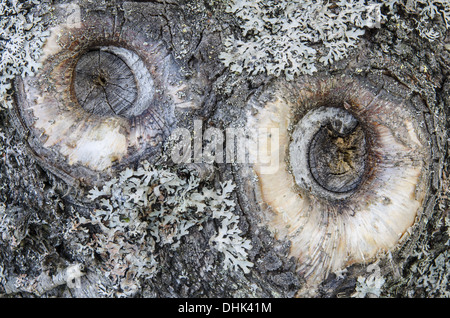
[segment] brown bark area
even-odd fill
[[[320,74],[338,75],[347,72],[357,72],[373,84],[410,100],[418,117],[428,131],[431,150],[430,170],[432,174],[423,211],[413,228],[410,236],[389,255],[378,260],[382,275],[386,280],[380,295],[390,297],[419,297],[442,296],[415,284],[422,277],[432,276],[432,266],[439,257],[446,257],[448,234],[444,220],[448,213],[448,122],[450,99],[448,77],[450,69],[450,55],[442,43],[430,43],[418,37],[409,37],[389,23],[381,28],[367,32],[358,49],[353,51],[350,57],[326,69],[319,70]],[[87,217],[95,205],[85,198],[87,188],[80,182],[68,184],[58,171],[35,153],[18,115],[2,112],[1,125],[3,133],[9,137],[7,146],[10,150],[2,163],[0,193],[7,207],[5,213],[15,227],[13,242],[17,242],[17,246],[8,244],[12,240],[0,237],[0,264],[5,276],[0,285],[0,295],[18,297],[52,296],[69,297],[98,297],[97,282],[110,283],[106,277],[101,277],[94,269],[104,261],[98,255],[92,259],[71,249],[61,234],[65,232],[75,210]],[[179,248],[174,251],[167,247],[158,248],[159,268],[155,276],[142,282],[136,297],[294,297],[300,289],[303,296],[328,297],[348,297],[354,294],[358,276],[368,277],[367,264],[350,265],[342,278],[332,274],[315,290],[310,293],[301,274],[296,271],[296,260],[289,256],[290,242],[277,240],[264,223],[262,216],[268,208],[259,202],[257,185],[247,167],[228,164],[216,164],[211,182],[216,185],[221,181],[232,179],[237,185],[233,198],[240,221],[239,227],[252,244],[248,259],[255,264],[249,274],[221,269],[222,255],[210,248],[209,241],[217,230],[218,224],[213,221],[206,222],[201,231],[193,230],[184,238]],[[193,110],[181,110],[175,114],[179,127],[191,127],[193,119],[201,118],[207,126],[224,129],[233,124],[245,122],[246,106],[250,97],[259,93],[276,80],[265,76],[250,77],[230,73],[218,59],[225,37],[239,28],[236,20],[224,13],[223,3],[214,1],[195,2],[187,1],[112,2],[103,8],[82,5],[82,15],[98,9],[99,15],[115,15],[115,27],[119,33],[128,28],[138,33],[144,32],[167,47],[185,77],[198,76],[195,96],[201,96],[201,108]],[[81,278],[82,288],[70,288],[59,280],[50,278],[74,262],[83,264],[85,275]],[[89,225],[85,231],[93,236],[99,229]],[[420,264],[430,264],[423,273],[416,270]],[[417,251],[426,247],[428,253],[419,255]],[[420,71],[425,64],[427,72]]]

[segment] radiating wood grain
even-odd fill
[[[118,115],[127,117],[127,114],[132,110],[134,102],[137,96],[137,88],[133,73],[123,60],[114,54],[98,50],[93,50],[82,55],[78,61],[74,73],[74,90],[79,103],[88,112],[99,115]]]

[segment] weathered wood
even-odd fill
[[[137,88],[133,73],[123,60],[114,54],[99,50],[88,52],[82,55],[78,61],[75,68],[74,85],[75,94],[81,106],[87,111],[94,114],[103,115],[126,115],[132,107],[137,95]]]
[[[125,291],[112,277],[101,274],[112,267],[108,254],[86,253],[90,246],[96,244],[102,231],[99,224],[85,222],[99,206],[85,197],[91,186],[84,183],[83,173],[93,173],[83,166],[74,166],[63,173],[75,175],[80,182],[69,185],[46,166],[38,163],[29,148],[27,136],[18,133],[9,116],[20,116],[1,112],[2,156],[0,170],[0,192],[2,205],[0,227],[5,235],[0,237],[0,292],[1,296],[50,297],[87,297],[131,295],[142,297],[291,297],[295,296],[332,297],[348,297],[354,294],[359,277],[369,278],[374,268],[362,263],[349,265],[342,273],[332,273],[313,289],[309,287],[296,259],[290,256],[291,242],[277,239],[267,228],[265,216],[267,207],[258,195],[259,184],[246,165],[216,164],[203,175],[207,186],[219,188],[220,181],[233,180],[237,187],[231,200],[236,204],[235,213],[240,216],[239,228],[252,245],[247,258],[255,265],[248,272],[224,270],[222,266],[224,256],[211,247],[210,240],[219,231],[218,220],[209,220],[200,227],[192,227],[175,251],[166,245],[157,245],[158,268],[152,278],[136,278],[139,288]],[[145,87],[139,87],[133,72],[120,57],[96,47],[86,48],[75,67],[74,93],[83,109],[98,116],[116,115],[128,119],[140,129],[149,131],[141,134],[146,138],[156,135],[166,141],[174,121],[180,127],[192,129],[193,119],[201,118],[205,125],[222,129],[242,126],[254,109],[249,106],[250,97],[257,96],[274,82],[273,78],[262,75],[254,77],[233,74],[218,60],[226,36],[239,29],[238,21],[226,13],[223,1],[113,1],[99,7],[88,1],[80,1],[81,18],[94,17],[100,21],[103,16],[113,17],[111,26],[98,22],[98,28],[84,33],[97,36],[112,35],[117,46],[146,48],[157,56],[157,60],[143,59],[155,81]],[[376,260],[380,275],[386,279],[380,296],[393,297],[426,297],[443,296],[440,291],[430,289],[424,281],[447,267],[441,261],[448,262],[448,215],[449,207],[448,136],[450,55],[443,43],[435,44],[416,36],[411,38],[393,22],[367,33],[358,47],[344,61],[319,69],[321,76],[353,73],[371,82],[380,94],[388,90],[389,96],[403,98],[414,111],[404,116],[413,116],[426,131],[422,137],[429,142],[431,181],[416,188],[428,190],[422,210],[414,225],[396,249]],[[357,126],[350,134],[340,135],[324,127],[311,146],[310,161],[317,178],[329,191],[344,192],[355,188],[365,168],[364,138]],[[63,270],[75,264],[84,264],[84,275],[79,277],[81,288],[69,286],[61,281]],[[139,152],[128,161],[132,169],[140,159],[156,158],[147,151]],[[138,110],[132,109],[139,91],[147,92],[146,99],[152,102],[141,104]],[[333,176],[341,167],[342,159],[331,150],[344,151],[345,177],[339,178]],[[135,112],[146,113],[147,107],[151,125],[142,124]],[[127,272],[118,266],[113,269],[120,279],[127,282]],[[108,253],[127,254],[125,248],[110,249]],[[73,38],[60,46],[69,48],[80,38]],[[67,162],[58,157],[51,165],[65,166]],[[171,94],[160,82],[169,83],[177,94]],[[55,83],[49,83],[49,90],[59,98]],[[332,161],[334,168],[325,168],[325,161]],[[151,38],[155,43],[141,43],[143,38]],[[106,177],[116,176],[117,171],[112,169]],[[31,147],[36,147],[40,141],[36,136]],[[98,180],[104,183],[105,176],[99,174]],[[164,77],[158,78],[164,64]],[[141,137],[133,147],[138,150]],[[337,138],[343,138],[343,145],[337,142]],[[56,16],[67,14],[57,10]],[[116,233],[117,238],[122,238],[123,233]],[[101,290],[100,286],[107,286],[109,290]],[[32,117],[32,113],[19,115]]]

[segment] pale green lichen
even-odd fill
[[[347,57],[351,48],[356,47],[365,30],[380,27],[382,23],[391,18],[397,18],[397,11],[401,8],[418,17],[416,28],[421,36],[431,41],[437,39],[441,34],[428,24],[438,16],[442,16],[448,30],[450,22],[450,5],[448,0],[419,0],[415,1],[407,0],[391,0],[385,1],[363,0],[343,0],[339,1],[313,0],[276,1],[271,0],[231,0],[226,11],[236,16],[239,20],[241,32],[238,37],[232,36],[226,38],[224,43],[225,49],[219,56],[221,60],[232,72],[239,73],[246,72],[250,75],[265,74],[278,77],[282,76],[289,80],[299,75],[306,74],[311,74],[317,71],[317,63],[327,66]]]
[[[372,297],[370,298],[379,297],[382,291],[382,288],[386,280],[381,274],[380,267],[375,263],[367,266],[367,272],[372,273],[368,277],[362,276],[357,277],[357,283],[356,287],[355,292],[351,297],[359,298]]]
[[[105,260],[103,273],[114,280],[114,285],[120,287],[123,295],[130,296],[140,287],[139,278],[151,278],[160,269],[156,247],[166,246],[175,251],[182,243],[182,238],[190,233],[190,229],[195,227],[198,232],[206,221],[215,220],[220,224],[217,234],[210,239],[211,247],[224,255],[223,268],[236,271],[241,270],[247,273],[253,264],[247,260],[247,252],[251,247],[250,241],[244,238],[238,226],[239,218],[234,212],[235,203],[230,197],[235,187],[230,180],[221,184],[221,189],[210,188],[203,184],[200,179],[186,169],[151,166],[148,162],[143,162],[137,170],[127,168],[100,188],[94,187],[89,193],[88,197],[99,204],[99,208],[93,211],[90,217],[84,217],[77,213],[71,228],[66,234],[67,238],[82,235],[83,227],[88,224],[95,225],[100,229],[100,233],[96,233],[96,240],[88,243],[71,241],[72,248],[80,254],[99,254]]]
[[[406,283],[410,288],[409,297],[415,297],[420,296],[425,290],[427,297],[437,297],[450,298],[450,278],[448,274],[450,270],[450,217],[447,215],[436,224],[438,228],[445,229],[442,234],[447,235],[447,240],[444,244],[435,246],[430,240],[426,240],[419,242],[411,256],[416,259],[414,263],[411,267],[411,271],[417,279],[409,279]],[[444,199],[448,199],[446,193]]]
[[[418,279],[412,279],[407,282],[408,286],[410,286],[410,297],[417,297],[424,290],[428,297],[441,297],[450,298],[450,283],[448,274],[450,270],[450,253],[448,247],[443,250],[439,253],[432,253],[428,243],[422,243],[416,250],[413,256],[418,259],[411,269],[414,274],[418,275]],[[449,246],[449,241],[447,241],[446,246]]]
[[[41,53],[41,49],[49,33],[46,29],[46,25],[41,17],[51,11],[51,7],[47,1],[28,0],[24,1],[14,0],[0,0],[0,108],[7,108],[11,107],[12,99],[12,82],[15,77],[19,75],[33,75],[40,67],[38,60]]]
[[[222,62],[234,72],[240,73],[246,70],[252,75],[256,75],[260,73],[277,76],[284,75],[288,80],[299,74],[313,74],[316,70],[317,60],[325,65],[330,64],[347,56],[349,48],[356,46],[358,39],[364,32],[363,27],[371,28],[379,25],[381,17],[380,4],[370,1],[342,1],[334,2],[306,0],[284,1],[262,0],[257,1],[249,0],[232,0],[226,12],[234,14],[242,21],[242,39],[230,37],[225,40],[225,51],[220,56]]]
[[[391,0],[386,2],[388,2],[393,16],[396,16],[399,7],[401,6],[405,11],[413,16],[416,22],[415,29],[418,32],[419,36],[432,42],[444,36],[446,36],[435,27],[436,18],[441,17],[446,29],[448,30],[450,26],[450,1],[446,0]]]
[[[408,296],[413,297],[421,296],[425,292],[428,297],[441,297],[450,298],[450,278],[449,274],[450,270],[450,215],[448,209],[449,203],[449,199],[450,180],[444,176],[442,179],[442,189],[437,195],[436,205],[440,211],[446,211],[435,223],[435,227],[440,230],[430,235],[425,233],[425,239],[419,241],[411,256],[415,261],[411,267],[411,271],[417,279],[413,278],[406,281],[410,291]],[[433,235],[442,235],[444,240],[441,242],[434,242]],[[449,173],[443,172],[447,175]]]
[[[351,296],[354,297],[358,298],[371,297],[379,297],[381,292],[381,289],[385,281],[386,280],[382,277],[371,277],[367,278],[359,276],[357,280],[356,292]]]

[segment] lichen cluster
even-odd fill
[[[438,195],[437,205],[441,211],[447,211],[438,220],[435,225],[436,230],[428,237],[419,241],[411,256],[415,260],[411,266],[410,271],[419,279],[408,279],[406,283],[410,288],[409,297],[421,297],[425,294],[429,297],[450,298],[450,277],[448,273],[450,272],[450,215],[448,212],[449,196],[448,198],[449,180],[444,180],[444,191]],[[444,240],[435,240],[435,236],[443,236]]]
[[[419,279],[411,283],[416,286],[411,290],[411,297],[416,296],[413,291],[416,290],[425,289],[428,296],[431,297],[450,298],[450,292],[449,285],[450,283],[448,274],[450,270],[450,254],[448,250],[443,251],[435,257],[429,257],[432,255],[424,250],[422,253],[423,260],[413,267],[413,271],[420,274]],[[449,241],[445,246],[450,246]]]
[[[219,227],[216,234],[210,237],[211,248],[223,254],[223,269],[248,272],[253,265],[247,258],[247,251],[251,249],[250,241],[242,237],[242,231],[238,228],[239,216],[234,213],[235,202],[230,198],[235,186],[229,181],[220,184],[220,189],[211,188],[202,183],[200,179],[187,169],[171,169],[167,167],[155,167],[144,161],[138,169],[127,168],[114,178],[107,182],[100,189],[96,187],[90,190],[88,197],[99,205],[88,218],[76,212],[65,234],[68,243],[75,252],[93,258],[95,254],[101,255],[103,261],[101,265],[103,274],[111,278],[117,289],[117,295],[129,296],[134,294],[140,286],[140,279],[152,278],[160,270],[157,250],[165,246],[174,252],[179,247],[184,236],[188,235],[191,228],[200,231],[206,221],[216,221]],[[95,226],[98,231],[93,238],[89,233],[87,226]]]
[[[41,53],[40,50],[49,34],[43,21],[42,17],[51,11],[51,5],[46,1],[28,0],[24,1],[12,0],[0,0],[0,108],[9,108],[11,105],[11,84],[13,79],[18,75],[31,75],[38,70],[40,66],[38,60]]]
[[[240,33],[235,36],[227,37],[224,43],[225,49],[221,54],[220,59],[232,72],[239,73],[245,72],[250,75],[265,74],[292,80],[296,76],[303,74],[311,74],[317,71],[317,64],[328,66],[348,56],[350,49],[357,46],[366,29],[379,28],[383,22],[389,19],[396,19],[398,10],[404,10],[411,14],[416,21],[416,29],[420,36],[432,41],[438,38],[441,34],[430,24],[435,19],[442,15],[447,30],[450,22],[450,3],[446,0],[419,0],[415,1],[397,0],[380,1],[364,0],[339,1],[315,0],[276,1],[272,0],[232,0],[226,10],[237,17],[240,22]]]
[[[358,276],[357,283],[354,294],[351,296],[357,298],[374,297],[380,297],[381,291],[382,293],[382,288],[386,280],[382,276],[380,272],[380,268],[377,263],[373,263],[367,267],[367,272],[372,273],[368,277],[362,276]]]

